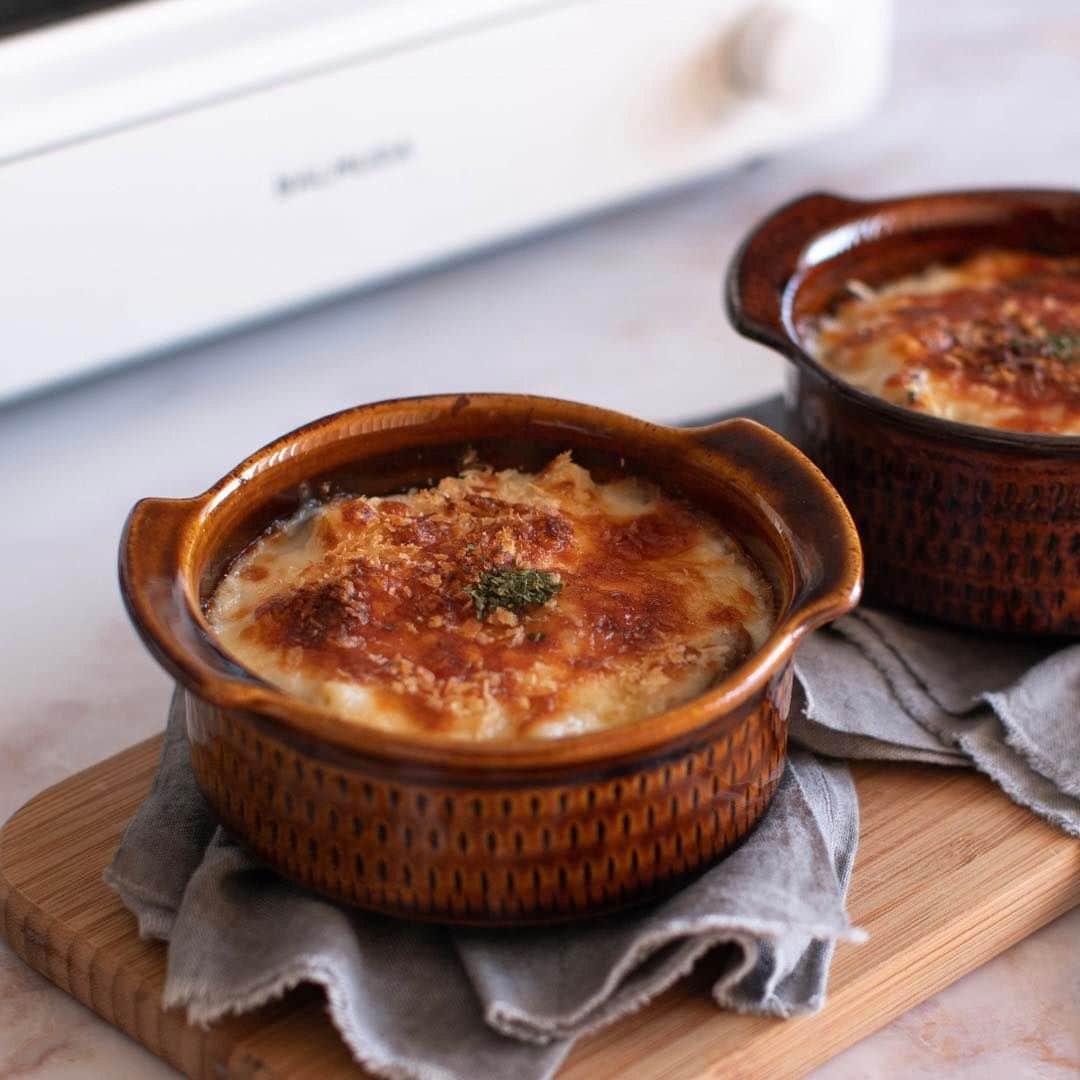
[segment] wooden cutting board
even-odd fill
[[[819,1015],[785,1022],[720,1012],[709,1001],[704,977],[691,977],[643,1010],[579,1044],[563,1070],[563,1078],[789,1077],[801,1075],[1080,902],[1080,845],[1011,802],[975,772],[921,766],[862,763],[853,766],[861,801],[862,834],[850,897],[852,919],[871,934],[867,945],[840,945],[832,970],[828,1005]],[[161,744],[157,737],[94,766],[39,795],[13,816],[0,834],[0,926],[16,953],[62,988],[162,1058],[194,1077],[320,1078],[360,1075],[324,1015],[320,993],[307,988],[253,1014],[223,1022],[206,1031],[188,1027],[179,1013],[160,1009],[166,949],[138,938],[134,921],[101,879],[127,821],[149,787]]]

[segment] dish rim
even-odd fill
[[[679,744],[682,739],[719,722],[762,691],[809,631],[856,606],[862,589],[862,548],[850,514],[832,485],[804,455],[776,433],[752,420],[735,418],[699,427],[678,428],[655,424],[600,407],[535,395],[469,393],[393,398],[346,408],[294,429],[252,453],[201,494],[187,499],[140,499],[128,516],[120,542],[119,571],[122,598],[138,633],[156,660],[187,690],[224,709],[241,709],[281,727],[289,735],[330,755],[341,754],[437,768],[524,771],[611,763]],[[714,454],[707,440],[716,433],[743,434],[792,467],[801,469],[803,480],[812,482],[819,504],[842,539],[843,551],[836,580],[817,583],[808,597],[793,596],[789,609],[781,613],[762,647],[703,694],[669,711],[599,731],[548,739],[529,738],[469,740],[447,735],[391,732],[344,719],[331,710],[303,701],[277,688],[235,662],[216,641],[199,602],[198,587],[184,562],[208,514],[225,500],[236,497],[250,479],[288,456],[293,445],[328,428],[345,428],[357,414],[396,408],[453,409],[476,402],[494,408],[506,400],[523,406],[566,408],[596,420],[633,425],[649,439],[675,441],[689,454]],[[172,580],[148,579],[139,547],[148,529],[170,527],[176,547]],[[196,636],[191,643],[179,640],[176,625],[162,633],[165,620],[156,606],[164,604]],[[231,673],[212,669],[191,647],[231,668]],[[780,538],[791,549],[795,534],[789,531]]]
[[[877,199],[859,199],[820,189],[791,199],[760,220],[743,239],[729,265],[725,285],[725,302],[729,318],[739,333],[772,349],[825,382],[834,393],[888,421],[945,441],[976,444],[989,450],[1008,450],[1080,458],[1080,435],[1012,431],[968,423],[908,409],[855,386],[822,364],[807,351],[793,317],[795,300],[811,271],[861,245],[893,235],[912,235],[937,229],[1007,220],[1008,212],[1043,210],[1053,213],[1067,205],[1080,216],[1080,190],[1053,188],[975,188],[944,190]],[[818,210],[823,217],[813,226],[788,237],[782,254],[763,253],[761,247],[796,217]],[[764,271],[771,276],[770,286],[777,302],[777,311],[764,316],[752,314],[747,290]],[[899,228],[887,229],[873,223],[874,216],[887,213],[912,218]],[[930,210],[930,220],[919,222],[918,211]]]

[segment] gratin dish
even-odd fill
[[[838,495],[814,466],[779,436],[747,419],[699,429],[668,429],[594,407],[520,395],[460,395],[388,401],[344,411],[299,429],[255,453],[200,497],[183,500],[146,499],[135,505],[119,550],[121,587],[130,615],[153,656],[175,677],[184,696],[193,767],[200,786],[222,820],[250,849],[286,876],[338,901],[397,916],[450,923],[487,925],[544,922],[608,911],[663,892],[717,860],[745,836],[766,808],[778,784],[784,761],[794,648],[804,633],[852,608],[861,587],[861,554],[854,526]],[[439,735],[410,736],[347,723],[258,680],[225,657],[209,634],[203,605],[228,563],[271,523],[292,514],[313,492],[390,493],[452,474],[469,447],[495,466],[535,469],[563,449],[598,476],[639,475],[715,514],[744,545],[771,583],[778,604],[775,628],[762,648],[703,695],[662,715],[624,726],[566,738],[470,742]]]
[[[1080,437],[1019,433],[978,427],[904,409],[852,386],[811,358],[797,328],[803,321],[831,310],[853,278],[874,287],[939,262],[946,263],[990,246],[1059,254],[1080,254],[1080,194],[1069,191],[987,190],[863,202],[816,193],[782,207],[753,230],[731,264],[727,291],[729,314],[740,333],[776,349],[792,361],[788,400],[792,436],[834,483],[850,509],[865,547],[869,599],[958,624],[987,630],[1080,635]]]

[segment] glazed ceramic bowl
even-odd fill
[[[789,396],[791,434],[838,488],[856,521],[866,554],[868,599],[969,627],[1030,633],[1080,634],[1080,438],[1007,432],[963,424],[903,409],[856,388],[818,364],[806,351],[797,327],[831,309],[852,277],[874,286],[940,262],[954,261],[988,245],[1060,254],[1080,254],[1080,193],[1064,191],[974,191],[865,202],[816,193],[781,208],[752,231],[734,260],[728,276],[728,310],[739,332],[783,352],[793,363]]]
[[[306,426],[258,451],[200,497],[184,500],[146,499],[132,509],[120,547],[121,586],[130,614],[151,652],[176,679],[184,696],[192,762],[198,782],[224,824],[258,856],[290,878],[334,899],[392,915],[451,923],[508,924],[555,920],[605,911],[655,895],[714,862],[742,839],[763,813],[778,784],[784,760],[793,650],[804,633],[854,606],[861,584],[861,558],[855,529],[837,494],[814,466],[779,436],[746,419],[686,431],[660,427],[601,409],[523,395],[469,395],[398,400],[351,409]],[[624,472],[641,475],[713,512],[738,536],[772,582],[779,604],[775,629],[761,650],[702,696],[663,715],[612,730],[558,739],[469,742],[446,737],[397,735],[353,724],[290,697],[236,666],[214,646],[202,609],[229,561],[273,521],[289,515],[314,492],[389,493],[455,473],[468,447],[496,466],[535,469],[566,448],[599,478]]]

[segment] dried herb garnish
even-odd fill
[[[500,607],[515,612],[542,605],[558,594],[562,587],[561,581],[551,572],[531,569],[511,568],[484,571],[476,583],[466,590],[474,604],[477,618],[481,621],[488,612]]]
[[[1080,361],[1080,332],[1066,331],[1048,335],[1043,344],[1043,354],[1069,363]]]
[[[1069,363],[1080,362],[1080,331],[1065,330],[1040,337],[1035,336],[1015,338],[1008,344],[1013,352],[1023,356],[1038,356]]]

